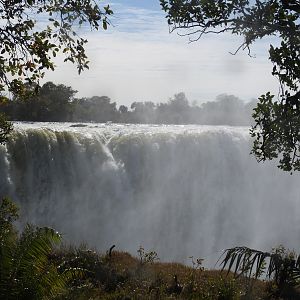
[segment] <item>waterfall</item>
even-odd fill
[[[249,155],[251,146],[247,127],[201,126],[174,126],[98,124],[73,125],[69,123],[14,123],[15,130],[6,146],[0,146],[0,196],[8,195],[21,206],[21,223],[29,222],[38,225],[52,226],[63,234],[65,240],[77,243],[85,242],[101,250],[107,250],[112,244],[116,244],[118,248],[135,254],[140,245],[147,249],[154,249],[162,260],[186,262],[190,256],[213,260],[225,248],[243,245],[263,250],[282,244],[291,249],[299,247],[300,233],[298,227],[300,223],[300,187],[298,174],[291,175],[277,169],[275,163],[258,163]]]

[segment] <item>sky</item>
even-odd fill
[[[90,97],[96,95],[100,96],[104,95],[108,96],[119,105],[129,105],[135,101],[167,102],[174,94],[181,92],[185,93],[190,102],[201,103],[214,100],[220,94],[232,94],[245,101],[249,101],[268,91],[278,94],[278,81],[271,76],[272,65],[268,60],[268,50],[271,40],[265,39],[258,41],[252,48],[252,57],[248,56],[246,51],[242,51],[234,56],[229,53],[236,50],[242,41],[239,37],[228,34],[218,35],[207,35],[196,42],[190,43],[188,38],[179,36],[177,32],[170,34],[164,12],[160,9],[159,0],[113,0],[109,2],[115,14],[111,18],[111,24],[107,31],[102,30],[89,32],[81,28],[81,35],[87,38],[89,42],[86,48],[90,63],[90,69],[78,75],[75,66],[58,61],[56,63],[57,69],[53,72],[46,74],[45,81],[51,81],[71,86],[78,91],[77,97]]]

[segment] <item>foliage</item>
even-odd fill
[[[78,247],[62,247],[53,252],[51,256],[51,261],[55,264],[60,266],[61,270],[79,268],[85,270],[84,275],[72,283],[66,295],[66,298],[78,299],[84,295],[83,299],[95,290],[102,290],[108,293],[116,291],[123,283],[126,278],[125,272],[118,272],[111,264],[111,257],[106,255],[102,255],[93,250],[91,250],[85,245],[81,245]]]
[[[106,30],[108,22],[107,15],[113,14],[108,5],[102,9],[93,1],[40,0],[22,1],[1,2],[0,7],[2,23],[1,28],[0,42],[1,61],[0,88],[4,90],[6,85],[14,92],[20,92],[24,82],[32,83],[44,76],[44,71],[48,69],[54,70],[55,67],[53,59],[59,52],[63,52],[65,56],[65,61],[70,61],[76,64],[79,73],[85,68],[89,68],[84,46],[88,41],[78,36],[73,27],[85,23],[89,24],[92,29],[97,29],[101,26]],[[13,79],[9,79],[11,75]]]
[[[115,102],[111,102],[110,98],[106,96],[94,96],[90,98],[86,98],[76,99],[73,104],[74,111],[72,119],[80,122],[85,121],[104,122],[113,121],[118,121],[118,113]]]
[[[250,47],[253,42],[267,36],[277,36],[281,42],[279,46],[270,45],[269,54],[270,60],[273,64],[272,74],[279,79],[281,91],[277,101],[268,93],[261,97],[253,116],[256,123],[252,129],[252,135],[255,139],[253,152],[259,160],[273,159],[280,156],[279,167],[287,171],[300,170],[300,136],[299,132],[300,104],[300,67],[300,2],[296,0],[289,1],[279,0],[256,1],[242,0],[221,0],[217,1],[205,0],[160,0],[161,5],[167,16],[171,31],[178,30],[185,30],[183,34],[191,37],[191,41],[197,41],[203,34],[229,32],[236,35],[240,35],[245,39],[235,53],[242,49],[247,49],[250,56],[251,54]]]
[[[109,23],[108,16],[113,13],[108,4],[102,8],[93,0],[80,1],[58,0],[12,0],[12,1],[0,1],[0,16],[1,20],[0,31],[0,92],[9,91],[18,96],[24,96],[28,90],[25,84],[38,87],[39,80],[45,75],[45,70],[55,70],[54,58],[61,52],[65,57],[64,62],[70,61],[76,65],[79,73],[88,68],[88,62],[84,47],[87,42],[87,40],[79,36],[74,28],[78,28],[84,24],[89,25],[91,29],[97,30],[101,27],[106,30]],[[1,119],[0,128],[0,142],[4,142],[8,133],[10,128],[8,124]]]
[[[30,97],[25,97],[15,96],[13,100],[11,101],[9,109],[5,110],[7,115],[11,115],[12,119],[20,119],[26,121],[67,121],[71,119],[72,113],[72,102],[77,91],[73,90],[73,89],[62,84],[56,85],[52,82],[48,82],[39,88],[38,93],[33,93]],[[30,86],[29,88],[26,90],[30,90]]]
[[[3,144],[7,141],[8,135],[11,132],[12,128],[12,124],[6,120],[6,118],[4,114],[2,113],[0,113],[0,145]]]
[[[280,297],[285,297],[289,294],[293,294],[295,298],[296,293],[293,287],[299,285],[300,273],[300,256],[297,256],[294,252],[288,251],[283,247],[274,248],[272,252],[264,252],[244,247],[238,247],[227,249],[225,252],[225,256],[221,264],[223,269],[227,267],[228,272],[232,270],[235,274],[247,276],[249,278],[253,276],[257,278],[264,274],[274,282],[276,288],[273,291],[273,296]]]
[[[54,245],[60,243],[61,237],[57,232],[50,228],[41,228],[28,225],[26,227],[20,236],[18,234],[12,223],[18,218],[18,211],[16,207],[8,198],[4,198],[1,203],[0,208],[0,299],[37,299],[52,298],[64,292],[67,283],[75,278],[81,276],[82,271],[74,268],[67,269],[60,273],[59,267],[50,263],[48,257],[53,249]]]
[[[160,103],[156,104],[150,101],[146,102],[133,102],[129,109],[126,105],[121,105],[118,110],[116,102],[112,102],[110,98],[106,96],[94,96],[90,98],[76,98],[76,91],[71,87],[51,82],[47,82],[39,88],[37,93],[33,92],[35,88],[31,85],[27,85],[26,88],[28,90],[27,97],[17,96],[7,100],[0,105],[0,112],[4,113],[11,120],[30,121],[93,122],[104,122],[135,123],[170,124],[198,124],[221,125],[250,125],[251,115],[251,111],[255,104],[254,101],[245,104],[242,100],[232,95],[219,95],[215,101],[205,102],[199,106],[195,104],[190,104],[184,93],[180,93],[176,94],[165,103]]]
[[[217,271],[200,270],[199,268],[191,268],[180,264],[155,262],[151,263],[146,263],[141,266],[140,257],[135,258],[127,253],[117,251],[113,251],[111,256],[98,254],[97,252],[81,248],[66,248],[60,249],[55,252],[54,259],[60,261],[66,261],[72,264],[78,264],[83,268],[89,270],[84,278],[69,290],[67,295],[67,299],[124,299],[128,298],[133,299],[209,299],[213,300],[218,299],[243,299],[239,296],[245,288],[238,279],[234,279],[233,276],[225,276],[225,272]],[[257,288],[255,296],[264,294],[264,284],[257,281],[255,287]],[[176,278],[176,284],[181,289],[174,289],[174,278]],[[192,272],[193,278],[190,277]]]
[[[1,245],[3,244],[6,239],[14,233],[15,233],[14,228],[12,223],[18,218],[18,209],[16,205],[11,202],[9,198],[3,198],[1,202],[0,209],[0,241]]]
[[[260,162],[269,159],[279,158],[279,167],[285,171],[290,171],[294,170],[300,171],[299,133],[300,127],[300,119],[299,110],[288,106],[277,100],[274,100],[274,96],[269,93],[260,97],[257,106],[254,110],[253,116],[256,123],[251,130],[251,135],[254,139],[254,142],[252,151]]]
[[[137,252],[139,256],[141,266],[142,265],[149,264],[153,264],[155,262],[159,260],[159,258],[156,252],[152,250],[147,252],[141,245],[137,251]]]

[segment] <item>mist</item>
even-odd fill
[[[205,265],[213,266],[224,248],[242,245],[263,250],[282,244],[292,249],[297,246],[299,234],[296,228],[300,220],[298,200],[300,195],[298,174],[291,175],[278,171],[273,163],[258,164],[249,154],[251,145],[247,127],[179,125],[163,125],[82,124],[80,128],[68,123],[14,123],[15,130],[6,146],[0,146],[0,170],[1,176],[0,195],[10,195],[21,207],[21,225],[29,221],[34,224],[51,226],[63,234],[65,241],[79,244],[85,241],[89,246],[105,251],[114,243],[118,248],[135,254],[140,245],[156,251],[163,261],[188,262],[190,256],[205,258]],[[287,215],[290,222],[285,222]]]

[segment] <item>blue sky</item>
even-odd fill
[[[124,3],[129,6],[140,8],[142,8],[154,10],[160,10],[160,5],[158,0],[128,0],[126,1],[113,1],[116,3]]]
[[[185,37],[181,37],[174,33],[170,34],[164,14],[160,8],[158,0],[132,0],[116,1],[109,1],[114,12],[114,16],[111,19],[112,24],[106,32],[102,30],[98,32],[84,32],[85,37],[89,40],[87,51],[90,61],[90,69],[78,77],[74,66],[57,61],[58,69],[52,73],[47,73],[45,80],[51,80],[57,83],[63,83],[71,86],[78,91],[78,96],[107,95],[119,104],[124,104],[128,105],[135,101],[146,101],[161,102],[166,101],[176,93],[184,91],[190,101],[202,102],[215,99],[221,93],[233,94],[246,101],[256,98],[267,90],[278,93],[278,83],[271,75],[272,66],[268,60],[268,55],[267,51],[270,43],[268,39],[257,42],[252,49],[252,53],[257,58],[250,58],[246,52],[241,52],[234,56],[230,55],[229,51],[235,51],[242,41],[237,37],[229,34],[223,35],[209,35],[196,42],[192,43]]]

